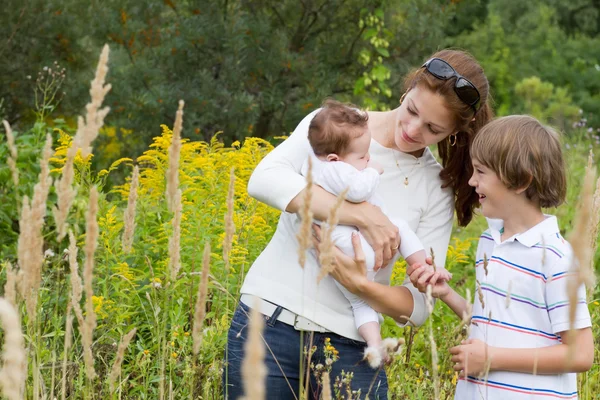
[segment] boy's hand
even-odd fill
[[[376,169],[380,175],[383,174],[384,170],[382,166],[378,163],[374,161],[372,160],[374,159],[370,159],[367,164],[367,167]]]
[[[451,361],[455,363],[453,367],[455,371],[460,371],[460,376],[463,377],[470,375],[475,376],[479,376],[488,372],[493,348],[482,341],[477,339],[469,339],[462,342],[461,345],[453,347],[449,350],[452,355]]]

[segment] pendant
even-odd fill
[[[405,176],[404,182],[404,186],[407,187],[409,182],[408,180],[408,176]]]

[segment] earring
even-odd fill
[[[405,97],[407,93],[406,91],[401,97],[399,103],[402,104]]]
[[[457,141],[457,134],[451,134],[449,138],[450,146],[455,146]]]

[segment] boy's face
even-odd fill
[[[369,129],[365,127],[364,133],[359,136],[354,138],[350,143],[347,153],[339,157],[339,160],[347,163],[353,166],[358,170],[365,170],[370,159],[369,151],[371,139],[371,134]]]
[[[487,218],[504,219],[511,214],[515,199],[519,197],[516,191],[509,189],[504,185],[495,172],[485,166],[473,158],[472,163],[474,169],[473,174],[468,182],[470,186],[474,187],[479,196],[479,201],[481,205],[482,214]]]

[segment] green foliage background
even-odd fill
[[[84,218],[91,184],[100,187],[100,240],[96,256],[95,305],[99,320],[93,348],[99,376],[91,393],[86,385],[78,331],[73,349],[68,354],[67,393],[74,398],[110,398],[105,378],[114,359],[116,342],[133,326],[139,330],[126,354],[122,377],[128,382],[118,390],[123,398],[158,398],[161,363],[166,362],[166,380],[173,385],[175,397],[219,398],[226,333],[244,274],[271,237],[279,213],[249,198],[244,187],[253,168],[266,153],[327,95],[373,109],[394,108],[402,92],[402,75],[438,49],[449,46],[467,49],[482,63],[490,79],[497,114],[529,113],[562,128],[569,171],[568,203],[551,213],[557,213],[565,234],[570,232],[588,151],[600,152],[600,6],[597,1],[437,0],[285,0],[145,1],[6,0],[0,18],[0,117],[8,119],[16,130],[20,184],[15,188],[5,161],[9,153],[3,135],[0,145],[0,260],[16,261],[19,212],[23,196],[30,196],[39,174],[39,156],[46,133],[52,134],[57,150],[60,131],[73,136],[76,118],[88,101],[89,82],[103,43],[111,44],[109,80],[113,86],[106,103],[112,107],[100,136],[94,143],[94,158],[77,164],[76,179],[78,194],[68,219],[81,247],[84,235]],[[58,393],[60,374],[54,380],[52,367],[63,355],[65,312],[70,284],[64,242],[56,242],[52,218],[46,218],[44,249],[51,250],[45,261],[39,312],[44,325],[27,343],[35,349],[45,387]],[[176,283],[167,284],[168,248],[172,216],[164,204],[166,158],[171,132],[160,124],[171,125],[179,98],[186,100],[181,170],[184,210],[182,230],[182,273]],[[389,367],[392,399],[432,399],[433,393],[431,354],[425,327],[415,334],[410,358],[406,352]],[[197,364],[192,363],[190,330],[200,261],[199,245],[207,240],[212,244],[210,293],[204,340]],[[486,224],[479,217],[466,230],[455,229],[447,260],[459,292],[475,288],[472,266],[476,239]],[[461,334],[448,308],[437,306],[432,319],[441,359],[442,398],[452,398],[455,378],[447,352]],[[122,217],[133,163],[143,168],[133,253],[125,255],[121,249]],[[225,271],[221,248],[229,168],[236,168],[235,234],[231,270]],[[579,378],[582,399],[598,399],[600,374],[597,355],[593,369]],[[595,326],[600,322],[600,292],[590,293],[590,306]],[[387,319],[383,329],[385,336],[412,336]],[[404,266],[398,264],[394,277],[401,280]],[[43,94],[55,93],[53,100],[43,100]],[[64,68],[66,77],[51,75]],[[57,200],[50,192],[49,206]],[[2,267],[0,285],[6,276]]]

